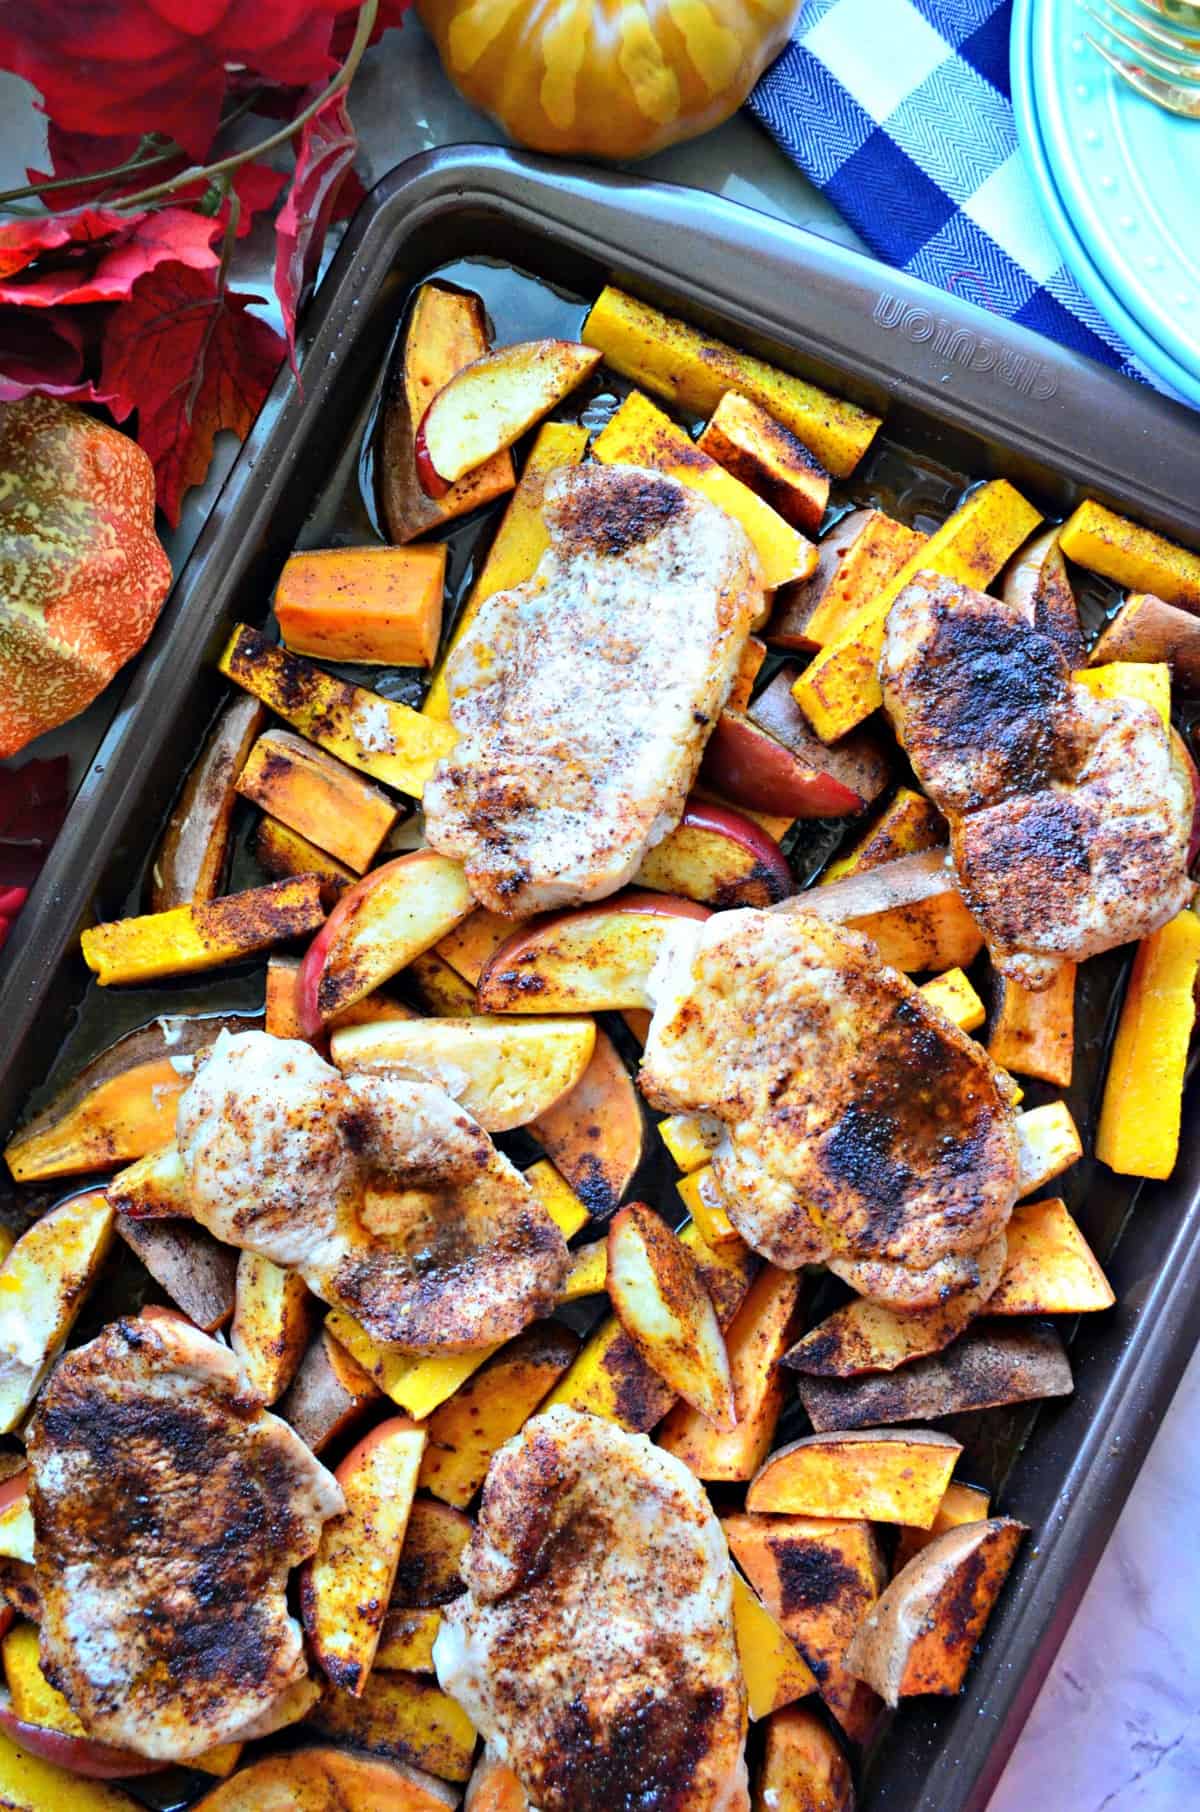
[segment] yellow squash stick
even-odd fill
[[[893,602],[918,571],[929,570],[978,588],[985,587],[1041,520],[1039,513],[1005,480],[996,480],[977,489],[870,601],[863,605],[817,655],[793,685],[793,693],[819,736],[828,743],[846,734],[882,704],[877,670],[886,618]]]
[[[164,977],[210,969],[261,951],[283,940],[318,930],[325,918],[317,877],[308,875],[279,881],[194,906],[180,906],[158,913],[102,924],[86,929],[81,936],[82,955],[102,985],[145,982]]]
[[[540,428],[485,561],[443,651],[422,706],[424,716],[445,722],[449,717],[449,700],[445,676],[446,662],[483,605],[493,595],[530,579],[549,543],[542,512],[545,483],[551,471],[580,464],[588,439],[588,428],[575,424],[550,422]]]
[[[1097,502],[1089,500],[1079,506],[1060,531],[1059,544],[1066,557],[1134,592],[1149,592],[1161,600],[1195,612],[1200,610],[1200,556],[1118,515]]]
[[[1194,992],[1200,960],[1200,917],[1187,909],[1140,944],[1122,1009],[1107,1075],[1095,1155],[1119,1174],[1161,1179],[1170,1175],[1178,1156],[1186,1059],[1195,1016]]]

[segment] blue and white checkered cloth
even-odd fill
[[[1010,0],[805,0],[790,43],[753,92],[749,106],[771,134],[882,260],[1144,381],[1150,375],[1085,296],[1064,264],[1043,217],[1017,141],[1009,88]]]

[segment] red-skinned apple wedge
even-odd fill
[[[726,710],[721,714],[707,746],[701,768],[701,779],[737,806],[785,817],[808,818],[840,817],[860,811],[878,793],[883,783],[864,790],[861,771],[849,772],[838,758],[842,751],[822,747],[807,758],[784,746],[777,737],[747,716]]]
[[[736,1424],[736,1410],[728,1355],[716,1313],[693,1257],[652,1209],[637,1202],[617,1212],[608,1234],[608,1290],[616,1315],[643,1359],[688,1403],[721,1429],[732,1430]]]
[[[790,867],[777,842],[752,819],[735,810],[698,800],[689,804],[678,826],[646,855],[636,878],[637,885],[715,907],[765,907],[789,896],[795,889]]]
[[[490,1013],[553,1013],[644,1008],[652,1005],[647,989],[653,967],[683,920],[702,921],[710,915],[707,908],[694,902],[638,890],[600,904],[541,917],[530,922],[497,948],[480,973],[477,990],[480,1009]]]
[[[24,1721],[17,1716],[7,1692],[0,1695],[0,1729],[30,1755],[54,1764],[77,1776],[97,1780],[117,1780],[163,1772],[169,1764],[150,1760],[133,1752],[98,1743],[86,1737],[71,1735]]]
[[[511,445],[595,369],[602,355],[596,350],[567,340],[545,339],[501,347],[463,368],[432,400],[416,433],[415,464],[420,484],[430,497],[442,496],[452,483]]]

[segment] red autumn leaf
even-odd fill
[[[87,336],[83,323],[68,311],[44,309],[32,311],[0,305],[0,402],[13,402],[35,393],[81,402],[104,402],[109,400],[84,373]]]
[[[169,207],[156,212],[129,215],[93,208],[0,224],[0,302],[36,308],[118,300],[128,296],[138,278],[165,262],[178,262],[196,269],[212,268],[220,261],[211,244],[220,223],[185,208]]]
[[[275,290],[282,310],[290,357],[295,368],[295,318],[305,289],[316,275],[325,236],[342,183],[352,166],[358,142],[346,108],[345,90],[331,98],[302,129],[294,178],[276,222]]]
[[[405,13],[410,9],[411,0],[380,0],[376,18],[368,42],[371,46],[378,41],[386,30],[401,27]],[[360,8],[353,6],[348,11],[340,12],[335,24],[331,47],[332,54],[338,62],[342,62],[348,54],[354,34]]]
[[[132,133],[161,131],[198,159],[207,153],[218,125],[229,65],[242,67],[270,83],[300,86],[327,79],[333,68],[329,53],[330,35],[339,0],[23,0],[0,15],[0,65],[24,77],[42,94],[45,109],[64,129],[121,139]]]
[[[101,383],[138,414],[137,438],[155,465],[159,505],[175,525],[185,491],[205,478],[216,432],[227,429],[243,439],[255,419],[285,351],[284,343],[268,324],[247,311],[258,298],[228,291],[217,294],[213,272],[199,272],[180,264],[166,264],[139,280],[130,299],[111,314],[102,347]]]
[[[0,769],[0,913],[11,916],[6,903],[14,891],[28,886],[36,876],[62,825],[68,805],[68,758],[64,755],[48,759],[30,759],[15,769]]]
[[[108,175],[91,183],[82,179],[111,171],[132,158],[141,142],[134,134],[118,139],[65,131],[53,120],[48,127],[49,170],[26,169],[27,181],[38,185],[78,178],[63,188],[52,188],[40,197],[54,211],[104,207],[136,191],[179,176],[190,162],[181,152],[119,177]],[[241,205],[237,237],[244,237],[252,228],[255,216],[273,206],[286,181],[285,175],[264,163],[253,161],[238,168],[231,179]],[[205,197],[209,185],[202,180],[181,187],[172,199],[178,206],[193,205]],[[216,218],[223,222],[227,211],[224,206]]]

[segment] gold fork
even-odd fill
[[[1107,13],[1089,3],[1086,10],[1116,43],[1135,53],[1136,61],[1121,55],[1090,33],[1085,34],[1091,45],[1121,80],[1160,108],[1184,118],[1200,121],[1200,8],[1177,0],[1142,0],[1153,16],[1134,11],[1117,0],[1107,0]],[[1135,33],[1123,29],[1108,15],[1115,15],[1135,28]]]

